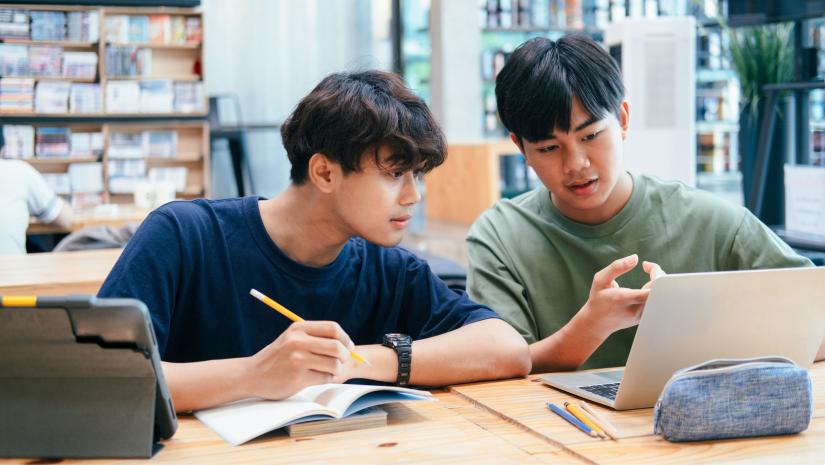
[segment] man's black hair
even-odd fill
[[[379,71],[363,71],[351,73],[338,73],[327,76],[300,102],[281,128],[282,140],[291,164],[291,178],[294,184],[302,184],[308,178],[308,162],[314,154],[321,153],[341,165],[345,174],[362,169],[362,155],[371,152],[377,166],[393,170],[425,173],[442,164],[446,156],[446,144],[444,135],[423,100],[406,87],[400,77],[391,73]],[[379,160],[378,148],[385,144],[392,145],[393,155],[387,160]]]
[[[496,78],[496,95],[499,114],[505,127],[520,138],[533,142],[546,139],[557,127],[567,133],[571,126],[571,114],[573,99],[577,99],[591,117],[602,118],[611,112],[618,115],[624,98],[624,89],[620,71],[616,63],[598,43],[583,34],[569,34],[554,42],[545,38],[534,38],[518,46]]]

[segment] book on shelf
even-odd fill
[[[98,193],[103,192],[103,174],[101,162],[92,162],[90,163],[74,163],[69,165],[68,172],[72,193]]]
[[[308,387],[286,399],[277,401],[256,399],[249,399],[195,412],[195,416],[207,426],[232,445],[238,445],[271,431],[295,423],[315,420],[343,418],[373,406],[402,401],[432,400],[430,392],[400,387],[351,384],[325,384]]]
[[[0,11],[0,38],[24,39],[28,39],[30,35],[29,22],[29,16],[26,10],[2,8]]]
[[[0,111],[5,112],[31,112],[34,106],[34,89],[35,83],[34,79],[28,78],[22,78],[4,77],[0,79]]]
[[[106,75],[110,77],[137,77],[148,76],[151,72],[151,61],[152,53],[151,49],[132,46],[106,46]]]
[[[167,158],[174,157],[177,152],[177,131],[171,130],[147,130],[142,133],[143,145],[143,151],[146,157],[153,158]]]
[[[71,181],[68,173],[43,173],[42,175],[47,184],[57,195],[71,195]]]
[[[5,142],[4,158],[22,158],[26,159],[34,157],[34,130],[33,126],[27,125],[3,125],[2,129]]]
[[[37,113],[68,113],[69,97],[71,87],[71,83],[66,81],[56,81],[42,80],[37,82],[35,90],[34,106]]]
[[[27,45],[0,43],[0,76],[25,76],[29,75],[29,51]]]
[[[133,81],[126,80],[122,81],[111,81],[106,83],[106,92],[105,109],[107,113],[136,113],[140,112],[141,98],[140,100],[141,92],[139,81]]]
[[[145,15],[131,15],[129,18],[129,43],[149,43],[149,18]]]
[[[145,113],[173,113],[175,97],[173,87],[173,82],[170,80],[148,80],[140,82],[140,112]]]
[[[201,18],[196,16],[190,16],[186,18],[185,26],[186,42],[189,43],[201,43],[203,39],[203,33],[202,29]]]
[[[100,30],[99,21],[99,15],[97,11],[93,10],[83,11],[67,12],[67,40],[77,42],[95,43],[99,41],[99,34]]]
[[[170,16],[170,37],[169,42],[173,44],[182,44],[186,43],[187,36],[186,33],[186,24],[184,16]]]
[[[171,42],[171,21],[169,15],[150,15],[148,18],[148,42],[152,44],[167,44]]]
[[[70,149],[71,129],[64,127],[38,127],[35,131],[35,151],[36,157],[41,158],[55,159],[68,158],[70,154]]]
[[[134,193],[136,184],[146,181],[146,164],[144,159],[110,159],[108,163],[108,174],[109,192],[113,194],[129,194]]]
[[[62,76],[81,79],[93,79],[97,76],[98,60],[97,53],[93,52],[64,52],[62,56]]]
[[[203,82],[174,82],[174,111],[182,113],[200,112],[205,111],[205,102],[203,86]]]
[[[73,209],[78,210],[87,209],[98,206],[103,204],[103,192],[93,192],[89,193],[81,192],[72,192],[70,199],[70,203]]]
[[[100,88],[99,84],[81,83],[72,83],[70,93],[69,109],[70,113],[98,113],[102,112],[102,104]]]
[[[105,15],[104,32],[105,41],[109,43],[129,43],[130,27],[130,19],[128,15]]]
[[[30,30],[31,39],[35,41],[60,41],[66,39],[66,13],[58,11],[30,11],[29,15],[31,19]]]
[[[186,188],[186,184],[188,173],[188,169],[185,167],[155,167],[149,169],[147,173],[148,180],[153,183],[166,182],[174,186],[175,192],[183,192]]]
[[[99,157],[102,152],[102,132],[72,132],[70,136],[70,158],[84,158]]]
[[[61,76],[61,61],[63,50],[61,46],[41,45],[32,45],[28,47],[29,53],[29,74],[33,76],[38,76],[57,77]]]
[[[116,132],[112,131],[109,135],[108,154],[110,159],[118,159],[141,158],[145,156],[144,147],[144,137],[142,132]]]

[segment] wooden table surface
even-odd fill
[[[193,417],[182,415],[178,432],[149,463],[319,463],[500,464],[516,463],[523,464],[700,464],[704,463],[763,464],[823,464],[825,458],[825,362],[819,362],[812,369],[815,404],[814,419],[809,430],[797,435],[689,443],[670,443],[652,434],[652,408],[619,412],[592,404],[616,425],[620,433],[619,441],[595,439],[582,433],[548,410],[545,403],[578,400],[573,396],[544,385],[535,374],[527,378],[452,386],[449,390],[435,393],[440,402],[418,402],[389,405],[389,425],[385,427],[329,434],[306,439],[294,439],[277,432],[236,447],[230,446]],[[23,294],[53,295],[75,293],[95,294],[121,252],[118,248],[108,250],[39,254],[17,257],[0,257],[0,295]],[[61,463],[136,463],[140,460],[67,461]],[[0,463],[36,463],[29,460],[0,461]]]
[[[825,373],[825,362],[818,362],[811,371],[815,403],[814,418],[809,429],[799,435],[685,443],[670,443],[653,434],[653,409],[641,409],[618,412],[592,403],[619,431],[619,441],[601,440],[584,434],[547,409],[546,402],[552,402],[562,406],[565,401],[579,401],[576,397],[542,384],[536,374],[523,379],[452,386],[451,391],[491,414],[519,425],[553,445],[574,455],[585,462],[603,464],[624,464],[735,463],[739,464],[760,463],[825,464]]]
[[[123,249],[103,249],[98,250],[34,254],[18,256],[0,257],[0,295],[32,295],[95,294],[113,266]]]
[[[71,233],[87,227],[106,225],[114,227],[120,227],[132,223],[141,223],[152,210],[140,208],[127,204],[117,205],[116,211],[110,214],[92,209],[77,209],[73,210],[73,220],[71,225],[67,228],[63,228],[52,225],[40,223],[39,221],[32,219],[27,230],[27,234]]]

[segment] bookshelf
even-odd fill
[[[142,184],[153,183],[174,186],[174,197],[185,199],[208,196],[210,167],[209,132],[203,70],[203,13],[197,9],[168,7],[118,7],[0,3],[0,111],[7,143],[6,157],[24,159],[46,176],[48,182],[77,209],[87,209],[102,204],[132,204],[135,190]]]

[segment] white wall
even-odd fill
[[[202,4],[205,17],[204,71],[206,76],[206,87],[209,94],[234,93],[238,95],[244,120],[248,122],[282,122],[301,98],[309,92],[323,77],[333,72],[370,68],[390,69],[392,64],[389,31],[390,0],[204,0]],[[249,138],[253,180],[256,193],[267,196],[274,196],[288,184],[289,165],[278,133],[252,133]],[[213,154],[216,176],[214,197],[233,195],[221,187],[226,185],[228,163],[218,150]]]

